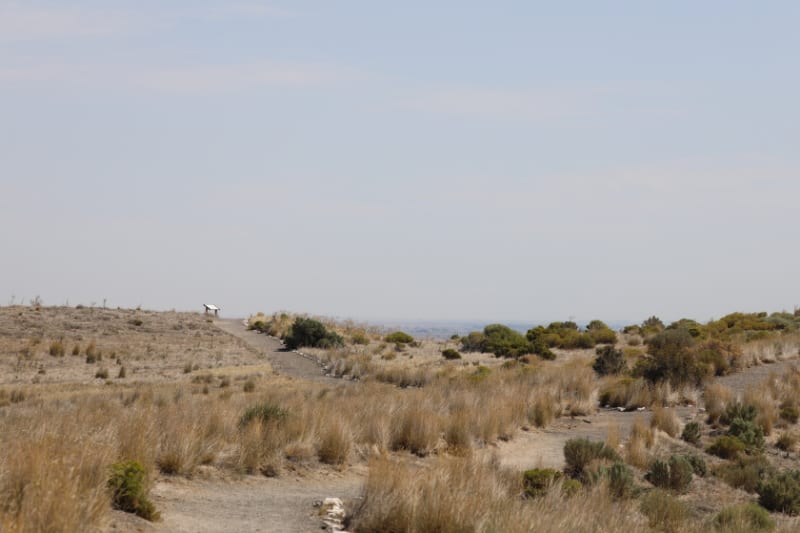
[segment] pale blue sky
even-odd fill
[[[652,314],[706,320],[734,310],[790,310],[800,302],[798,226],[800,179],[800,5],[796,2],[601,1],[569,2],[144,1],[0,2],[0,299],[29,299],[38,294],[48,304],[103,302],[124,307],[195,309],[206,300],[219,304],[228,316],[283,309],[359,319],[525,320],[577,319],[640,320]]]

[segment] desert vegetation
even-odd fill
[[[357,378],[358,383],[313,383],[274,375],[263,355],[218,329],[204,315],[99,309],[33,308],[19,306],[0,309],[3,378],[0,382],[0,528],[4,531],[69,531],[107,528],[115,513],[132,513],[147,520],[159,519],[158,499],[151,494],[156,481],[165,478],[190,479],[216,471],[236,478],[316,471],[342,472],[363,464],[367,469],[362,499],[348,504],[348,526],[357,531],[521,531],[545,527],[552,531],[711,531],[790,530],[797,527],[799,463],[796,453],[800,371],[792,368],[736,391],[717,381],[754,364],[797,355],[796,316],[735,314],[725,322],[662,324],[654,317],[611,338],[604,323],[595,320],[582,330],[568,322],[533,328],[526,335],[497,324],[453,340],[415,339],[406,333],[283,313],[251,317],[249,327],[321,359],[330,374]],[[557,426],[568,437],[573,426],[639,408],[629,425],[597,438],[566,437],[556,463],[516,468],[502,458],[508,445]],[[577,348],[575,336],[593,339]]]

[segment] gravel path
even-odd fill
[[[242,319],[218,319],[213,324],[224,331],[241,339],[250,346],[266,355],[274,370],[280,374],[290,377],[319,382],[333,384],[352,383],[346,380],[325,376],[324,371],[318,363],[312,358],[307,357],[286,349],[278,339],[247,329]]]

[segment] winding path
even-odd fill
[[[324,375],[324,371],[316,361],[286,349],[278,339],[269,336],[252,330],[248,330],[242,319],[219,319],[214,322],[215,326],[224,331],[243,340],[247,344],[265,355],[276,372],[289,377],[330,384],[339,384],[352,382]]]

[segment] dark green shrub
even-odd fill
[[[239,423],[239,428],[244,428],[252,422],[258,419],[263,424],[274,422],[279,422],[285,420],[288,416],[288,411],[276,405],[267,402],[247,408],[240,418]]]
[[[141,464],[135,461],[125,461],[116,463],[111,466],[107,485],[111,492],[112,507],[125,512],[133,513],[145,519],[152,521],[159,519],[159,514],[155,509],[154,505],[149,501],[146,486],[146,474]]]
[[[442,355],[445,359],[452,360],[461,359],[462,357],[460,353],[453,349],[449,348],[442,351]]]
[[[746,421],[755,421],[758,415],[758,410],[756,406],[751,404],[744,404],[737,402],[735,402],[728,405],[723,413],[720,417],[720,422],[726,425],[730,425],[734,419],[739,418]]]
[[[248,329],[257,331],[262,332],[266,331],[267,328],[267,324],[262,320],[258,320],[248,326]]]
[[[655,460],[652,464],[649,471],[645,477],[648,481],[657,487],[672,490],[678,492],[685,492],[691,483],[693,472],[692,466],[684,457],[678,456],[671,456],[669,461]]]
[[[609,344],[614,345],[617,341],[617,336],[615,332],[606,326],[605,328],[590,330],[588,331],[588,335],[592,340],[594,344]]]
[[[540,469],[536,469],[526,470],[523,474],[523,479],[524,495],[530,498],[539,497],[545,495],[554,483],[562,478],[562,473],[556,470],[550,469]]]
[[[410,335],[401,331],[397,331],[389,334],[384,338],[385,342],[391,343],[402,344],[408,344],[414,342],[414,338]]]
[[[675,532],[680,531],[687,517],[688,512],[685,505],[679,500],[666,491],[656,489],[650,492],[643,497],[640,505],[640,510],[648,519],[650,527],[657,530],[671,532]]]
[[[719,437],[708,447],[706,451],[711,454],[724,459],[736,459],[744,452],[746,447],[744,443],[735,436],[724,435],[724,436]]]
[[[611,345],[601,347],[596,349],[596,357],[593,364],[593,369],[600,375],[618,374],[626,370],[626,363],[624,355],[622,351],[616,349]]]
[[[577,478],[583,474],[586,467],[592,462],[598,460],[606,460],[612,462],[621,462],[621,459],[617,453],[602,442],[595,442],[585,438],[573,438],[566,442],[564,448],[564,455],[566,464],[565,471],[568,475]]]
[[[674,329],[661,332],[648,339],[648,352],[651,357],[647,359],[642,359],[636,370],[643,377],[654,383],[662,381],[668,381],[674,386],[681,386],[687,384],[699,384],[708,376],[708,369],[703,365],[699,364],[691,348],[694,342],[692,337],[686,329]]]
[[[580,481],[571,478],[567,478],[562,481],[562,492],[565,496],[570,497],[578,493],[581,489],[583,485]]]
[[[774,474],[775,469],[765,457],[761,456],[753,456],[751,457],[743,457],[733,462],[720,465],[714,469],[714,474],[730,486],[744,490],[750,493],[754,493],[759,483]]]
[[[688,461],[692,468],[693,473],[700,477],[705,477],[707,474],[707,465],[705,461],[701,456],[697,455],[687,455],[683,457]]]
[[[486,352],[486,339],[484,334],[480,332],[471,332],[462,338],[461,339],[462,350],[465,352]]]
[[[494,354],[499,357],[519,357],[533,352],[531,344],[528,341],[522,334],[506,326],[499,324],[493,324],[485,327],[483,332],[485,337],[485,351]]]
[[[351,342],[356,345],[368,345],[370,341],[368,337],[364,333],[360,332],[357,332],[352,335]]]
[[[763,449],[765,440],[762,427],[753,421],[749,420],[745,420],[737,417],[733,419],[728,431],[728,435],[738,438],[745,445],[746,449],[749,453]]]
[[[759,495],[759,504],[770,511],[774,511],[792,515],[800,514],[800,470],[791,470],[778,473],[759,483],[756,490]]]
[[[701,425],[697,422],[688,422],[682,432],[681,437],[684,441],[695,445],[699,444],[701,436]]]
[[[344,342],[341,336],[332,331],[328,331],[326,327],[320,322],[311,318],[298,317],[292,325],[284,341],[287,347],[292,350],[301,347],[333,348],[343,346]]]
[[[714,525],[723,531],[731,531],[731,530],[752,532],[759,531],[769,531],[775,528],[776,524],[769,514],[767,510],[755,503],[749,502],[725,508],[717,514],[714,520]]]
[[[626,465],[622,463],[615,463],[608,469],[607,473],[609,490],[613,497],[620,499],[629,498],[633,496],[634,490],[633,474],[630,468]]]

